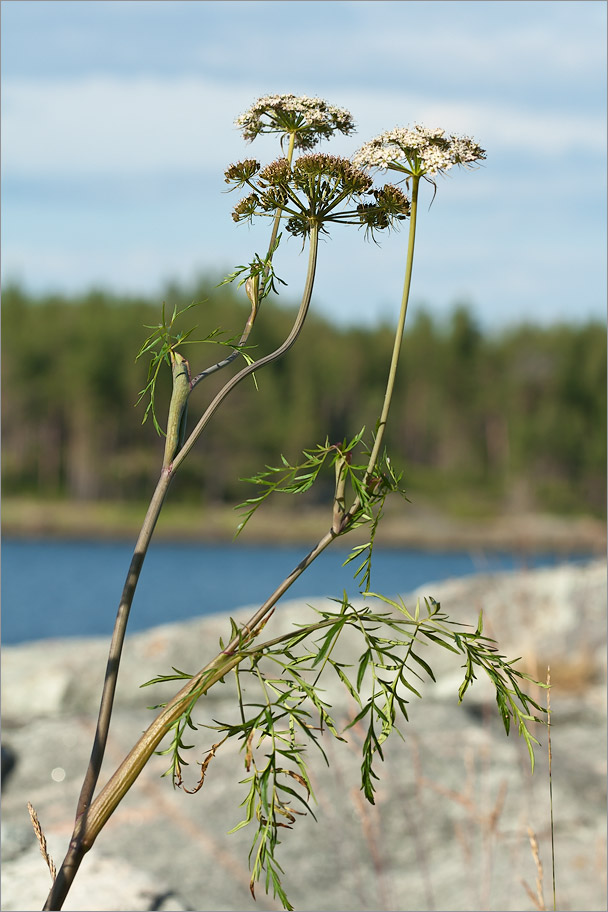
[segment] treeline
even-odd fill
[[[445,508],[463,512],[510,507],[603,515],[606,501],[606,334],[601,323],[549,327],[521,326],[495,336],[481,333],[468,311],[460,306],[442,324],[414,307],[408,322],[386,443],[394,464],[404,470],[404,485],[414,499],[435,501]],[[4,290],[2,302],[3,494],[78,499],[147,499],[155,484],[164,445],[149,422],[142,426],[144,403],[134,405],[146,382],[147,360],[134,357],[160,315],[160,301],[165,299],[167,311],[201,301],[182,317],[182,329],[198,323],[195,340],[222,326],[225,339],[239,335],[248,312],[243,291],[202,280],[195,288],[168,287],[159,300],[124,298],[94,291],[78,299],[27,296],[17,285]],[[249,378],[231,394],[180,471],[171,497],[202,501],[242,500],[250,491],[239,479],[278,461],[281,453],[292,459],[315,444],[353,436],[364,424],[371,436],[383,396],[393,336],[391,327],[340,329],[312,314],[294,348],[284,359],[258,373],[257,388]],[[275,348],[289,331],[294,312],[267,300],[252,335],[250,355],[257,357]],[[190,427],[229,373],[223,370],[198,386],[190,404]],[[188,346],[187,355],[195,372],[224,357],[228,350],[210,342]],[[171,387],[168,369],[158,385],[158,416],[165,416]]]

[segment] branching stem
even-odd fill
[[[172,468],[175,472],[188,454],[194,444],[221,403],[237,384],[246,377],[282,356],[289,350],[296,340],[304,324],[312,296],[318,251],[318,239],[319,229],[317,225],[311,228],[308,267],[305,286],[300,307],[295,322],[289,335],[279,348],[244,368],[227,382],[214,398],[173,461]]]
[[[242,347],[246,344],[259,311],[259,304],[257,300],[252,300],[252,308],[238,343],[238,345],[230,355],[200,373],[192,379],[191,385],[192,389],[203,379],[232,363],[238,356]],[[275,214],[268,249],[268,255],[272,254],[275,246],[281,219],[282,209],[279,208]],[[291,166],[294,150],[295,134],[290,135],[287,159]],[[267,277],[270,267],[270,261],[268,261],[263,274]]]
[[[319,228],[315,224],[311,229],[307,276],[301,304],[290,334],[276,350],[244,368],[229,381],[216,396],[172,462],[164,466],[145,518],[135,549],[121,598],[110,648],[93,748],[77,807],[76,821],[68,851],[43,909],[61,909],[81,861],[114,808],[105,813],[105,804],[95,802],[96,809],[92,818],[91,800],[99,777],[107,740],[121,655],[132,601],[150,541],[172,477],[221,403],[237,384],[247,376],[281,357],[293,345],[303,326],[311,300],[317,261]],[[126,793],[145,764],[145,760],[135,770],[126,769],[124,781],[126,785],[121,796]],[[146,742],[147,760],[166,732],[163,728],[157,741]],[[175,718],[182,712],[180,707]]]
[[[375,441],[369,460],[364,481],[372,475],[380,452],[393,393],[407,311],[411,282],[415,242],[419,178],[412,177],[412,195],[410,221],[405,275],[399,319],[396,330],[386,389]],[[334,523],[329,530],[245,625],[245,631],[251,631],[260,623],[280,598],[313,562],[338,536],[346,531],[361,506],[361,500],[358,495],[349,509],[344,514],[339,524]],[[225,651],[229,652],[237,648],[239,644],[238,638],[234,638]]]
[[[221,403],[240,381],[250,374],[280,357],[292,346],[303,326],[311,299],[317,260],[319,225],[311,227],[308,269],[302,302],[290,334],[278,349],[244,368],[226,383],[213,400],[171,463],[164,468],[148,510],[135,550],[123,592],[111,645],[93,751],[79,800],[76,823],[68,852],[44,906],[44,910],[61,909],[82,859],[117,806],[135,781],[171,725],[183,713],[183,703],[196,689],[199,696],[241,662],[245,655],[238,651],[246,637],[255,630],[293,583],[336,538],[347,530],[361,505],[360,497],[356,497],[352,505],[322,538],[256,612],[230,644],[183,688],[160,713],[110,779],[95,801],[91,801],[99,775],[106,743],[120,659],[131,603],[148,546],[171,478],[194,444]],[[411,213],[404,287],[386,389],[375,440],[366,471],[366,480],[372,475],[380,452],[393,393],[407,310],[411,280],[415,239],[419,178],[413,177]],[[253,311],[244,332],[248,336],[255,315]],[[273,230],[273,239],[278,229],[278,213]]]
[[[244,654],[239,651],[245,638],[253,632],[295,581],[334,540],[347,529],[360,506],[358,496],[337,528],[331,528],[254,614],[228,646],[174,697],[143,735],[91,805],[90,801],[99,772],[87,779],[87,801],[81,805],[85,813],[81,812],[68,853],[44,909],[60,909],[84,854],[89,850],[98,834],[133,783],[172,724],[183,713],[183,702],[198,687],[200,695],[244,659]],[[112,697],[129,607],[148,543],[172,474],[179,466],[214,413],[228,393],[247,375],[279,357],[291,347],[302,327],[309,306],[315,274],[318,242],[318,229],[315,225],[311,231],[308,273],[301,306],[290,335],[279,349],[236,374],[217,395],[173,461],[165,479],[161,477],[144,525],[148,533],[141,545],[139,539],[125,588],[127,597],[118,652],[113,648],[117,658],[108,662],[108,674],[113,669]],[[367,478],[372,474],[379,454],[392,397],[408,303],[414,250],[418,188],[418,179],[413,178],[412,205],[405,277],[401,307],[385,395],[374,446],[368,463]],[[101,700],[108,723],[111,702]]]

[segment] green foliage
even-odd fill
[[[363,557],[363,561],[357,568],[354,575],[362,591],[368,593],[371,583],[372,558],[376,535],[383,512],[383,508],[388,495],[395,493],[407,500],[407,496],[400,486],[403,473],[395,473],[391,460],[386,451],[370,472],[365,468],[363,475],[351,475],[349,465],[349,475],[352,487],[360,505],[349,524],[344,531],[366,525],[370,528],[368,541],[354,547],[344,563],[344,565]],[[357,467],[360,473],[364,467]]]
[[[292,464],[281,454],[282,466],[266,466],[266,471],[241,480],[263,487],[263,493],[249,498],[236,508],[244,512],[244,516],[238,525],[236,535],[240,533],[257,510],[268,498],[273,493],[301,494],[309,490],[316,480],[328,456],[334,448],[327,443],[323,446],[319,444],[314,450],[304,451],[304,461],[297,464]]]
[[[353,485],[358,488],[362,486],[357,473],[365,473],[366,465],[352,466],[351,461],[352,452],[360,442],[364,433],[364,429],[348,443],[330,445],[327,438],[325,444],[303,452],[304,460],[297,464],[291,464],[285,456],[281,455],[282,466],[265,466],[267,470],[242,480],[264,488],[262,494],[249,498],[236,508],[244,512],[244,517],[238,526],[237,534],[239,534],[256,511],[272,493],[300,494],[310,490],[316,481],[322,468],[327,464],[333,468],[339,463],[344,465]]]
[[[153,330],[142,345],[136,357],[136,361],[147,354],[151,355],[146,385],[140,392],[136,404],[140,403],[144,397],[149,396],[149,401],[143,416],[142,423],[146,421],[151,412],[154,426],[159,435],[165,434],[158,422],[155,409],[155,397],[156,385],[159,373],[163,364],[171,368],[170,354],[180,346],[186,344],[196,327],[183,332],[172,333],[173,326],[177,318],[194,307],[195,302],[178,311],[176,304],[168,323],[165,314],[166,305],[163,301],[161,322],[153,326],[147,325],[146,328]],[[204,341],[208,341],[218,334],[220,330],[216,330]]]
[[[169,746],[161,751],[155,752],[160,755],[170,755],[170,766],[163,772],[163,777],[171,775],[174,788],[181,786],[182,782],[181,772],[184,765],[188,765],[181,752],[191,749],[193,745],[184,743],[183,736],[187,728],[196,731],[197,726],[192,721],[191,714],[198,701],[201,691],[198,687],[184,702],[184,707],[182,713],[171,726],[169,730],[171,738]],[[177,681],[184,681],[191,680],[193,676],[174,667],[173,674],[165,675],[159,675],[141,685],[143,687]],[[159,709],[165,706],[165,701],[148,707],[153,710]]]
[[[524,682],[533,680],[498,652],[495,642],[483,634],[481,615],[476,629],[451,621],[432,598],[410,612],[404,603],[369,592],[364,606],[354,606],[344,593],[342,600],[335,600],[336,609],[313,609],[318,619],[261,644],[243,637],[235,671],[238,698],[237,719],[215,721],[211,728],[223,737],[202,764],[201,786],[208,761],[225,739],[234,738],[240,742],[246,776],[240,783],[246,790],[241,804],[243,816],[230,833],[252,824],[254,831],[250,850],[251,890],[255,897],[255,884],[260,882],[288,909],[292,909],[281,881],[282,870],[276,856],[282,832],[293,828],[299,816],[310,813],[313,817],[309,749],[314,748],[328,762],[322,742],[326,732],[338,741],[346,741],[345,734],[355,726],[366,729],[362,746],[361,791],[373,805],[379,764],[384,758],[385,743],[394,732],[403,737],[401,726],[408,722],[408,705],[413,698],[421,699],[424,681],[435,682],[431,660],[425,653],[426,647],[446,649],[461,661],[464,674],[458,695],[461,702],[480,671],[488,677],[495,690],[498,708],[507,736],[513,723],[527,744],[533,770],[534,762],[533,744],[538,743],[530,731],[530,723],[541,723],[544,709],[524,692]],[[196,728],[190,715],[201,691],[200,685],[184,702],[184,711],[173,727],[166,752],[173,758],[170,768],[175,786],[182,786],[183,753],[188,747],[182,739],[187,728]],[[355,706],[345,726],[334,714],[323,682],[330,676],[340,681]],[[336,658],[341,634],[348,627],[359,636],[361,646],[358,656]],[[155,677],[149,684],[191,677],[175,668],[173,675]],[[231,640],[238,631],[232,620]]]
[[[364,525],[369,525],[370,533],[368,541],[353,548],[344,565],[363,556],[363,561],[356,570],[355,576],[364,592],[369,590],[373,547],[385,500],[390,493],[398,493],[405,498],[405,493],[399,486],[403,473],[396,474],[386,450],[379,462],[370,469],[369,462],[371,451],[363,442],[364,428],[350,440],[330,445],[326,438],[325,444],[303,452],[303,461],[292,464],[282,454],[280,466],[266,466],[266,470],[242,480],[262,488],[262,493],[251,497],[237,507],[244,515],[238,526],[236,536],[240,533],[259,507],[274,493],[289,494],[302,494],[309,491],[317,481],[323,468],[333,468],[335,477],[334,506],[334,530],[336,537]],[[346,505],[349,493],[358,506],[348,511]],[[363,449],[358,462],[353,462],[357,448],[362,443]]]
[[[146,386],[140,391],[136,406],[147,396],[149,400],[144,413],[142,424],[146,422],[148,415],[152,415],[154,427],[159,435],[165,434],[158,422],[155,407],[156,384],[163,364],[171,368],[170,355],[185,345],[212,343],[229,347],[233,351],[238,350],[249,364],[251,360],[244,347],[238,344],[236,338],[222,339],[222,331],[219,327],[213,330],[203,339],[195,340],[190,338],[196,330],[197,326],[182,331],[172,332],[177,319],[197,305],[197,301],[179,310],[175,304],[168,323],[166,317],[166,304],[163,300],[161,322],[155,325],[145,327],[153,330],[142,345],[136,357],[136,361],[147,354],[150,358]]]
[[[277,276],[272,265],[272,259],[281,241],[281,234],[279,234],[274,244],[263,260],[256,252],[253,259],[249,264],[237,266],[233,272],[227,276],[219,283],[218,287],[231,283],[238,279],[237,287],[244,285],[250,278],[258,283],[259,291],[259,303],[271,294],[278,294],[277,283],[284,285],[288,284]]]

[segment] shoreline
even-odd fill
[[[590,516],[568,517],[535,513],[511,513],[494,516],[456,517],[442,514],[433,508],[408,505],[391,509],[389,504],[378,531],[377,544],[388,548],[417,548],[425,550],[505,550],[526,553],[556,552],[564,554],[583,553],[605,556],[607,543],[606,526],[602,520]],[[2,502],[2,531],[5,539],[135,541],[146,507],[140,504],[43,501],[5,497]],[[229,506],[204,507],[199,505],[166,504],[154,535],[157,541],[176,542],[228,543],[234,539],[239,513]],[[328,522],[327,508],[307,507],[297,512],[271,507],[257,513],[248,524],[238,540],[242,545],[279,544],[310,546],[324,533]],[[367,528],[352,531],[348,536],[348,543],[355,544],[367,541]]]

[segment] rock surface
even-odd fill
[[[551,906],[551,853],[546,729],[539,730],[536,769],[532,776],[526,746],[514,731],[506,738],[489,684],[479,679],[459,707],[460,659],[443,649],[424,652],[438,680],[423,686],[423,701],[413,701],[404,741],[395,736],[386,743],[375,807],[364,802],[360,788],[360,729],[350,729],[347,744],[324,738],[330,768],[315,751],[310,758],[318,821],[300,816],[292,831],[286,830],[279,851],[288,896],[298,910],[519,910],[536,908],[523,883],[536,894],[537,868],[527,828],[537,838],[547,907]],[[605,852],[606,562],[585,565],[432,583],[404,599],[411,607],[419,596],[434,596],[453,620],[475,624],[483,607],[486,633],[498,640],[502,654],[521,657],[527,671],[543,681],[550,662],[552,679],[552,769],[558,909],[595,910],[606,909]],[[77,878],[64,909],[244,910],[281,908],[259,885],[257,907],[249,892],[248,854],[253,833],[250,827],[225,835],[242,817],[244,767],[239,745],[228,742],[210,765],[204,787],[194,796],[173,789],[160,775],[168,765],[165,757],[155,756],[100,835]],[[77,797],[89,753],[108,646],[104,640],[76,639],[6,647],[3,656],[3,742],[14,763],[3,782],[3,909],[25,911],[42,907],[51,881],[31,829],[26,804],[29,799],[37,810],[53,859],[59,864],[69,839]],[[227,618],[217,616],[153,629],[127,639],[102,781],[110,774],[154,716],[145,706],[163,699],[162,687],[141,690],[139,684],[175,666],[194,672],[227,632]],[[206,724],[234,716],[233,683],[226,681],[200,702],[196,720]],[[271,637],[311,616],[306,602],[283,602],[266,629]],[[332,681],[326,693],[335,717],[344,725],[354,716],[353,702],[344,689]],[[214,740],[214,733],[202,728],[187,741],[198,744],[185,777],[196,783],[196,765]],[[347,630],[342,652],[355,660],[361,651]],[[236,620],[245,620],[251,612],[243,608]]]

